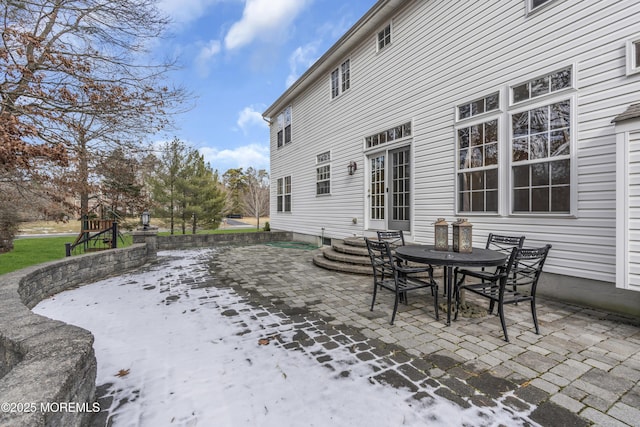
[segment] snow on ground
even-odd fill
[[[344,346],[330,351],[333,361],[351,373],[346,377],[323,366],[307,352],[288,350],[273,342],[291,343],[296,324],[286,324],[281,317],[250,305],[228,288],[218,286],[206,267],[213,250],[160,252],[160,264],[139,271],[104,280],[62,293],[44,301],[34,308],[33,312],[85,328],[95,335],[95,351],[98,363],[97,385],[109,384],[114,404],[108,410],[115,426],[353,426],[392,426],[513,425],[514,421],[508,411],[488,411],[484,408],[463,409],[440,397],[415,401],[409,391],[372,383],[369,379],[373,372],[371,364],[360,361]],[[319,350],[330,352],[317,344]]]

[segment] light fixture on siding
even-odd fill
[[[349,175],[353,175],[357,169],[357,163],[354,161],[350,161],[348,165],[348,173]]]

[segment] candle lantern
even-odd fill
[[[441,251],[447,251],[449,247],[448,240],[448,224],[444,218],[438,218],[434,226],[435,230],[434,231],[435,249]]]
[[[467,219],[458,219],[458,221],[453,224],[453,249],[455,252],[466,253],[472,253],[472,224],[467,221]]]

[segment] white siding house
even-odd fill
[[[494,2],[417,0],[381,0],[262,114],[271,122],[272,227],[319,239],[341,239],[349,236],[374,235],[378,229],[403,229],[410,242],[433,243],[433,222],[441,216],[450,221],[464,216],[473,224],[474,244],[482,246],[490,232],[527,235],[526,246],[553,244],[540,291],[554,296],[640,316],[640,288],[640,119],[614,120],[640,101],[640,0],[503,0]]]

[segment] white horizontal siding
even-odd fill
[[[627,154],[627,165],[628,169],[626,194],[628,207],[628,216],[627,225],[628,239],[626,255],[628,264],[627,279],[627,287],[640,290],[640,132],[629,132]]]
[[[481,246],[489,232],[525,234],[529,245],[549,243],[553,245],[546,271],[612,282],[615,277],[616,177],[615,128],[610,121],[636,101],[640,89],[640,77],[625,76],[625,41],[637,32],[640,2],[631,0],[578,2],[557,0],[527,18],[524,0],[489,2],[466,1],[446,2],[424,1],[406,1],[407,6],[393,18],[393,44],[376,53],[373,32],[351,52],[351,89],[336,100],[329,100],[329,75],[323,76],[293,101],[293,145],[272,152],[272,176],[274,180],[290,171],[294,177],[293,212],[290,216],[271,213],[273,227],[317,235],[323,226],[328,237],[341,237],[363,233],[366,204],[364,137],[413,119],[414,188],[412,240],[426,243],[433,242],[433,222],[438,216],[453,220],[455,215],[454,118],[455,106],[499,90],[505,95],[509,86],[569,65],[575,65],[577,91],[568,94],[575,100],[576,165],[577,217],[509,215],[466,215],[474,225],[474,243]],[[315,155],[328,149],[332,150],[332,196],[315,198]],[[359,169],[353,177],[346,174],[349,160],[357,161]],[[507,121],[509,108],[501,98],[502,120]],[[509,149],[503,132],[500,151]],[[346,58],[333,58],[336,66]]]

